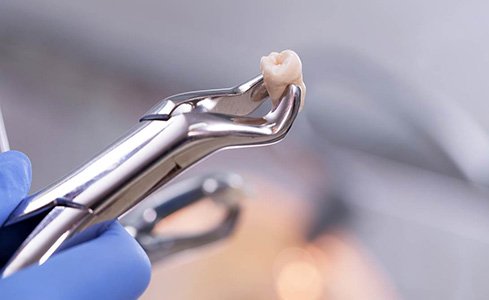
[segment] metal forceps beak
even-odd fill
[[[162,100],[142,117],[137,125],[124,136],[87,163],[56,183],[22,200],[0,229],[0,240],[9,236],[9,249],[0,249],[0,265],[3,278],[33,264],[41,264],[60,249],[87,238],[89,233],[105,222],[118,218],[131,209],[152,193],[200,160],[221,149],[233,147],[254,146],[274,143],[284,138],[291,127],[299,110],[301,89],[291,84],[286,88],[278,105],[261,118],[249,115],[269,98],[261,75],[231,89],[209,90],[176,95]]]
[[[235,174],[224,173],[220,174],[214,174],[203,177],[187,179],[155,193],[121,218],[121,222],[129,233],[139,242],[150,258],[152,262],[156,262],[170,255],[181,251],[206,245],[216,241],[224,239],[231,235],[235,228],[240,214],[240,206],[239,202],[244,196],[243,185],[241,177]],[[206,231],[190,234],[183,234],[179,236],[172,236],[155,233],[155,227],[165,218],[190,206],[205,199],[211,199],[215,205],[224,209],[225,213],[219,223]]]

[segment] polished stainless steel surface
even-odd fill
[[[146,114],[138,125],[126,135],[92,160],[62,180],[24,200],[11,215],[4,226],[8,226],[29,218],[47,210],[51,210],[43,220],[33,231],[12,257],[3,270],[3,277],[7,276],[31,264],[41,264],[62,245],[64,241],[76,233],[93,225],[118,217],[187,168],[208,155],[220,149],[228,147],[260,145],[274,143],[283,138],[290,128],[298,112],[300,101],[300,89],[294,85],[289,85],[278,106],[262,117],[246,117],[268,98],[261,75],[250,81],[235,88],[197,92],[177,95],[163,100]]]
[[[203,111],[208,112],[219,113],[237,116],[245,116],[251,113],[262,104],[264,99],[268,96],[267,90],[263,84],[263,76],[260,75],[242,84],[232,88],[226,89],[220,89],[200,91],[191,92],[174,95],[159,103],[150,110],[149,114],[154,114],[171,115],[180,106],[186,106],[190,105],[193,109],[198,108]]]

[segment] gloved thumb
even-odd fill
[[[30,188],[31,180],[31,165],[27,156],[20,152],[16,151],[9,151],[0,154],[0,225],[4,223],[5,220],[11,212],[27,194]]]

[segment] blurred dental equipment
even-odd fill
[[[4,120],[3,113],[0,105],[0,152],[4,152],[9,150],[10,148],[7,134]]]

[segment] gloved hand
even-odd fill
[[[91,299],[136,299],[145,289],[149,283],[151,272],[149,259],[139,245],[124,229],[119,222],[115,221],[95,238],[66,250],[50,258],[47,262],[40,266],[31,266],[0,281],[0,299]],[[31,177],[31,168],[29,160],[24,154],[14,151],[10,151],[0,154],[0,224],[2,224],[11,212],[26,195],[30,187]]]

